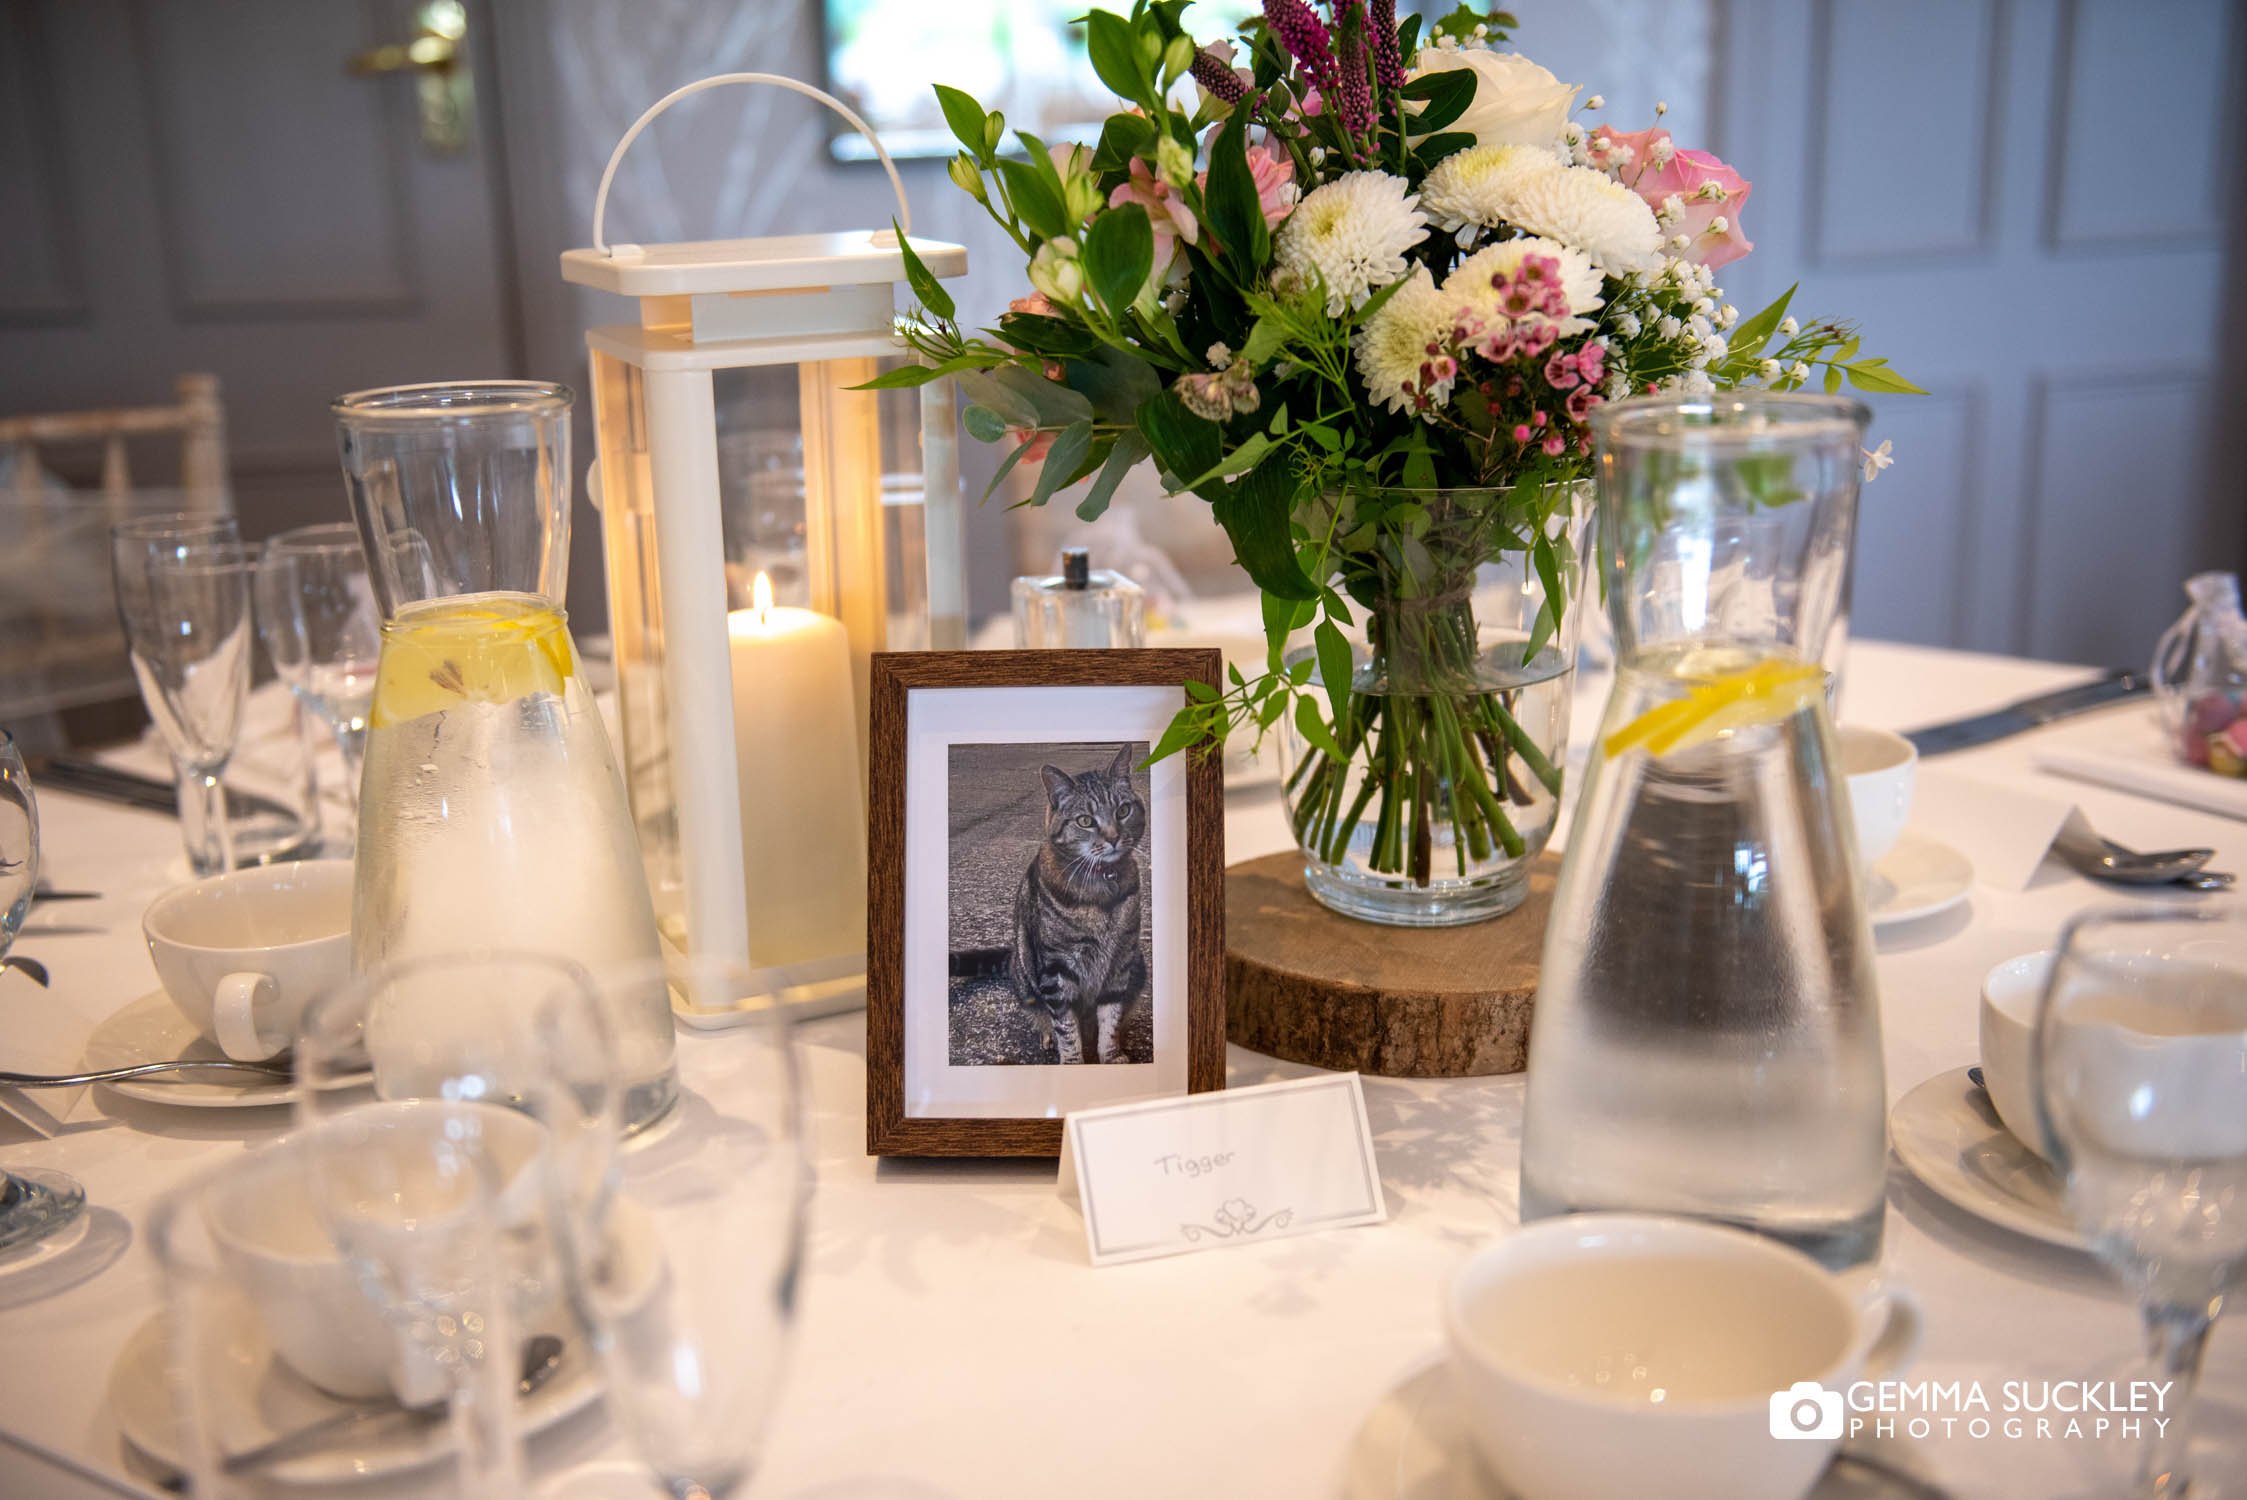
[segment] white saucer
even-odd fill
[[[2000,1122],[1984,1091],[1972,1085],[1963,1067],[1937,1076],[1912,1089],[1895,1107],[1889,1118],[1890,1142],[1897,1156],[1923,1185],[1950,1204],[1982,1220],[2059,1248],[2088,1250],[2087,1243],[2066,1210],[2059,1181],[2045,1163],[2020,1143]]]
[[[89,1070],[177,1059],[223,1059],[225,1054],[179,1011],[160,988],[122,1006],[95,1027],[86,1044],[84,1067]],[[294,1085],[285,1079],[260,1077],[256,1074],[213,1070],[146,1077],[103,1085],[130,1099],[173,1106],[228,1109],[287,1105],[297,1097]]]
[[[1469,1433],[1470,1418],[1459,1398],[1443,1357],[1438,1356],[1415,1369],[1389,1390],[1359,1428],[1345,1456],[1339,1500],[1517,1500],[1516,1495],[1485,1467]],[[1861,1458],[1844,1455],[1829,1466],[1807,1500],[1900,1500],[1932,1494],[1926,1485]]]
[[[225,1416],[222,1440],[227,1450],[238,1452],[354,1405],[326,1395],[276,1362],[256,1313],[243,1301],[220,1360],[225,1388],[215,1394]],[[161,1313],[142,1325],[126,1342],[110,1372],[109,1406],[126,1441],[154,1462],[172,1472],[184,1472],[175,1411],[168,1391],[165,1318]],[[269,1478],[295,1484],[333,1483],[406,1472],[446,1458],[454,1448],[448,1423],[441,1421],[378,1424],[358,1440],[272,1463],[260,1471]],[[588,1406],[601,1392],[593,1361],[581,1340],[572,1340],[552,1378],[518,1407],[518,1431],[528,1438]]]
[[[1936,839],[1907,830],[1888,853],[1870,867],[1866,895],[1868,917],[1875,928],[1921,919],[1946,910],[1965,900],[1974,882],[1973,866],[1963,854]]]

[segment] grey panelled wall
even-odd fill
[[[1877,399],[1874,440],[1892,439],[1897,463],[1864,497],[1853,626],[1857,634],[2134,665],[2181,606],[2185,573],[2247,562],[2247,497],[2217,415],[2241,374],[2236,340],[2222,334],[2239,279],[2225,196],[2237,172],[2242,6],[2213,0],[1732,0],[1723,5],[1718,150],[1757,184],[1745,222],[1758,250],[1724,277],[1743,314],[1799,280],[1802,312],[1845,311],[1865,324],[1867,342],[1933,393]]]

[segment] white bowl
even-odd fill
[[[2047,1160],[2029,1083],[2029,1060],[2038,1008],[2056,954],[2049,949],[2005,960],[1989,970],[1982,984],[1979,1012],[1979,1048],[1984,1087],[2001,1122],[2028,1150]]]
[[[1841,767],[1848,786],[1859,857],[1864,866],[1871,866],[1894,848],[1908,821],[1919,755],[1912,743],[1893,731],[1847,724],[1836,731]]]
[[[1847,1422],[1840,1393],[1859,1377],[1880,1378],[1907,1363],[1918,1336],[1917,1305],[1897,1288],[1855,1287],[1796,1250],[1733,1227],[1654,1215],[1584,1214],[1551,1219],[1526,1227],[1474,1256],[1452,1280],[1444,1309],[1451,1364],[1476,1443],[1501,1479],[1525,1500],[1798,1500],[1826,1466]]]

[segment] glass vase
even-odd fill
[[[1409,542],[1343,578],[1364,627],[1342,713],[1323,749],[1290,722],[1283,739],[1284,798],[1305,862],[1306,886],[1320,903],[1346,916],[1400,926],[1451,926],[1489,919],[1515,909],[1527,894],[1529,869],[1550,838],[1561,800],[1577,640],[1581,548],[1591,508],[1588,483],[1549,486],[1391,491],[1373,498],[1381,505],[1417,508]],[[1313,663],[1308,683],[1320,703],[1333,701]]]

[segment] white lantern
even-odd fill
[[[681,955],[742,962],[847,996],[863,976],[869,660],[875,651],[964,645],[965,613],[955,411],[949,380],[889,392],[853,389],[905,358],[891,327],[905,262],[893,230],[656,245],[609,245],[603,233],[607,193],[619,162],[640,131],[681,97],[725,83],[772,83],[827,103],[869,139],[897,194],[899,225],[909,228],[909,206],[887,152],[854,112],[818,90],[771,74],[726,74],[679,89],[646,111],[615,147],[596,196],[592,246],[562,255],[565,280],[636,299],[638,321],[589,331],[597,465],[627,784],[667,945]],[[914,239],[911,248],[935,277],[965,274],[962,247]]]

